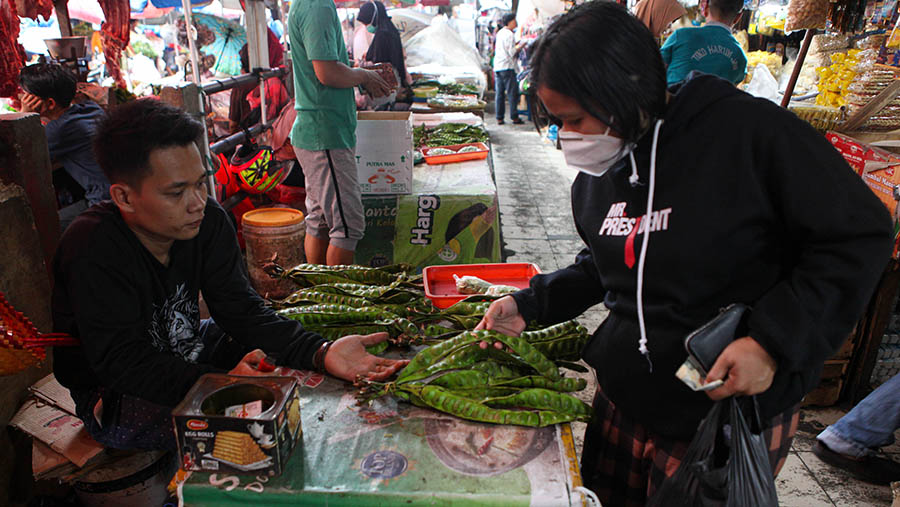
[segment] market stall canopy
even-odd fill
[[[75,19],[94,24],[101,24],[105,21],[105,17],[98,1],[99,0],[68,0],[67,4],[67,8],[70,19]],[[160,8],[155,6],[148,0],[130,0],[130,19],[141,19],[158,18],[163,16],[172,11],[172,8]]]
[[[159,7],[154,5],[148,0],[130,0],[131,18],[134,19],[139,19],[156,18],[164,16],[174,9],[171,7]],[[70,4],[74,0],[69,0]]]

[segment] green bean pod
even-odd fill
[[[485,373],[475,370],[457,370],[455,371],[449,371],[429,381],[428,384],[440,386],[452,390],[466,388],[473,388],[484,387],[488,385],[490,379]]]
[[[398,381],[428,367],[434,363],[438,362],[446,356],[460,347],[472,343],[477,343],[487,338],[489,332],[485,331],[470,331],[444,341],[438,344],[426,348],[419,352],[401,372]]]
[[[444,315],[473,316],[478,316],[480,317],[484,315],[491,303],[473,303],[459,302],[445,309],[441,313]]]
[[[390,324],[376,324],[348,325],[316,326],[305,327],[307,330],[317,333],[327,340],[332,341],[336,340],[344,336],[353,335],[366,335],[381,332],[388,332],[392,337],[401,333],[395,330]]]
[[[572,360],[576,360],[580,359],[582,350],[587,343],[589,336],[585,335],[567,335],[557,339],[532,343],[533,347],[550,359]]]
[[[369,307],[372,303],[368,300],[364,298],[324,292],[313,290],[305,289],[296,292],[284,300],[283,302],[301,303],[306,302],[317,304],[325,304],[346,306],[356,308]]]
[[[576,416],[549,411],[509,410],[490,407],[478,402],[452,393],[438,386],[427,385],[422,387],[417,393],[419,400],[428,406],[437,410],[469,420],[500,424],[511,424],[523,426],[538,427],[574,420]]]
[[[457,348],[446,355],[442,358],[422,369],[406,374],[406,370],[402,371],[400,376],[397,381],[399,383],[404,382],[419,381],[435,375],[441,372],[471,367],[480,359],[482,359],[485,353],[479,346],[478,342],[471,342]]]
[[[565,377],[557,381],[552,381],[544,377],[538,376],[527,376],[517,378],[492,382],[493,386],[502,386],[532,388],[540,388],[547,389],[559,392],[573,392],[582,390],[586,388],[587,384],[586,379]]]
[[[501,364],[494,360],[486,360],[475,363],[471,367],[475,370],[483,372],[496,382],[501,379],[507,379],[518,378],[522,375],[505,364]],[[484,355],[490,355],[490,351],[489,351]]]
[[[542,375],[552,380],[559,380],[561,377],[558,370],[558,367],[534,346],[524,339],[520,337],[513,337],[491,331],[489,335],[489,341],[499,341],[511,349],[527,364],[532,367]]]
[[[559,413],[574,415],[577,419],[582,420],[589,418],[592,412],[592,408],[574,396],[546,389],[536,388],[530,388],[508,396],[489,398],[480,401],[484,404],[497,407],[522,407],[554,411]]]
[[[524,331],[520,336],[530,342],[546,341],[558,338],[571,334],[586,334],[586,329],[575,320],[570,320],[564,322],[533,331]]]

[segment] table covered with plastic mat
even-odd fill
[[[186,506],[270,505],[293,504],[338,506],[349,505],[454,505],[551,506],[583,505],[583,496],[576,489],[581,483],[571,430],[568,424],[539,428],[474,423],[435,411],[419,408],[386,395],[363,408],[357,405],[354,388],[350,384],[304,371],[301,393],[302,443],[294,449],[284,473],[277,477],[199,473],[192,474],[180,490]]]

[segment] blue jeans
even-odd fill
[[[519,96],[518,83],[514,69],[495,71],[496,109],[496,120],[504,120],[507,99],[510,107],[510,118],[514,121],[518,120],[518,108]]]
[[[873,450],[893,443],[894,439],[893,433],[900,427],[900,374],[893,377],[867,396],[856,406],[838,421],[824,430],[816,437],[831,450],[844,455],[860,458],[873,454]]]
[[[94,440],[108,448],[132,450],[175,450],[176,444],[171,413],[173,408],[156,404],[144,399],[115,392],[102,386],[88,390],[69,390],[76,405],[76,415],[85,423],[85,428]],[[206,364],[229,370],[237,364],[248,350],[230,338],[210,318],[201,322],[199,330],[205,345],[197,363]],[[102,398],[99,421],[95,415],[94,408]]]

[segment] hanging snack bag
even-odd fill
[[[829,0],[791,0],[788,6],[788,12],[784,28],[785,33],[803,29],[825,29],[829,7]]]

